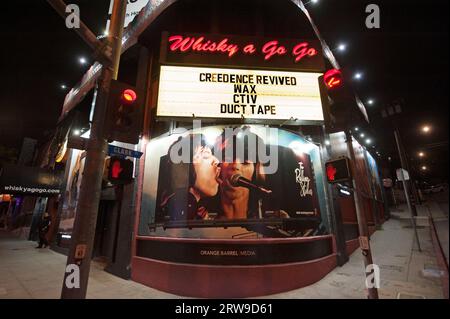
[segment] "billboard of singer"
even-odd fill
[[[197,228],[225,228],[280,219],[296,220],[301,227],[302,218],[316,218],[320,221],[322,212],[325,212],[324,186],[320,158],[319,148],[297,134],[277,129],[268,136],[266,127],[254,125],[246,126],[216,126],[187,130],[183,133],[163,136],[151,140],[147,148],[139,233],[143,235],[151,235],[150,231],[157,229],[184,228],[190,230]],[[164,235],[164,231],[159,231],[157,235]]]

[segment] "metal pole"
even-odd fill
[[[396,142],[397,147],[401,161],[402,175],[402,181],[405,195],[409,211],[411,216],[411,220],[413,227],[418,248],[419,251],[421,251],[421,248],[419,240],[416,226],[416,222],[413,213],[413,211],[410,200],[409,195],[408,189],[403,172],[404,167],[405,163],[403,158],[402,155],[399,138],[397,130],[394,130],[394,134]]]
[[[121,49],[121,41],[123,33],[123,27],[127,1],[125,0],[115,0],[112,14],[108,40],[112,48],[112,65],[103,68],[99,86],[98,98],[96,102],[90,136],[87,146],[86,153],[86,158],[83,176],[81,183],[79,199],[76,211],[74,226],[69,253],[67,261],[67,266],[72,265],[78,265],[79,269],[79,287],[74,287],[73,283],[69,288],[66,282],[70,282],[75,274],[75,271],[65,273],[61,296],[62,299],[78,299],[86,297],[92,252],[94,238],[99,204],[104,163],[106,155],[107,145],[104,132],[104,121],[106,113],[107,101],[111,80],[116,79],[118,71]]]
[[[406,182],[411,185],[411,193],[414,197],[416,203],[419,203],[418,195],[414,184],[412,171],[410,170],[409,163],[405,150],[402,143],[400,133],[399,133],[397,124],[395,124],[394,128],[394,132],[396,140],[398,150],[402,167],[403,168],[408,171],[410,179],[410,183]],[[416,205],[412,205],[412,212],[414,216],[417,216],[417,212],[415,206]]]
[[[397,133],[397,137],[398,137],[401,148],[405,166],[405,169],[408,171],[410,179],[411,190],[413,197],[414,195],[415,203],[416,205],[421,203],[415,183],[415,179],[413,178],[415,175],[411,169],[410,166],[410,159],[409,159],[404,146],[401,139],[398,129],[396,129]],[[417,216],[417,212],[414,204],[413,210],[414,216]]]
[[[346,137],[347,149],[351,164],[352,168],[353,176],[352,180],[353,188],[354,199],[358,224],[360,246],[363,257],[365,268],[366,270],[369,265],[373,265],[373,261],[370,247],[368,230],[365,213],[362,209],[358,194],[359,190],[356,181],[356,167],[355,156],[353,147],[352,142],[352,137],[349,131],[347,130],[345,131]],[[378,291],[376,287],[368,288],[368,299],[378,299]],[[367,278],[372,273],[366,272],[366,284],[367,282]]]

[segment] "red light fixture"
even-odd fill
[[[131,89],[127,89],[123,91],[121,98],[124,103],[128,104],[132,104],[137,98],[137,94]]]
[[[335,177],[337,170],[333,165],[334,164],[330,163],[326,166],[326,173],[329,181],[331,182],[335,180]]]
[[[338,183],[347,182],[351,181],[351,174],[350,169],[349,162],[348,158],[344,157],[339,158],[330,160],[325,163],[325,171],[328,183]]]
[[[328,89],[333,89],[342,85],[343,79],[341,71],[337,69],[332,69],[327,71],[324,75],[323,79],[325,84]]]
[[[120,175],[120,174],[123,170],[120,160],[114,160],[112,164],[111,173],[111,177],[114,179],[118,179]]]

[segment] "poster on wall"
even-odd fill
[[[153,139],[148,145],[147,154],[152,154],[152,161],[147,157],[143,191],[141,226],[144,234],[151,235],[147,230],[178,228],[220,228],[238,226],[261,233],[265,236],[280,235],[279,231],[284,231],[284,236],[315,231],[320,222],[324,196],[318,147],[295,134],[281,130],[259,126],[248,126],[230,127],[214,126]]]
[[[68,232],[72,231],[74,223],[76,209],[78,202],[80,190],[81,182],[81,178],[83,173],[85,161],[85,152],[78,150],[72,150],[69,173],[65,193],[63,204],[61,212],[59,228],[59,232]]]

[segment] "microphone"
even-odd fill
[[[239,174],[233,174],[229,180],[231,185],[235,187],[245,187],[247,188],[256,190],[266,195],[271,195],[273,191],[264,188],[253,183],[249,180]]]

